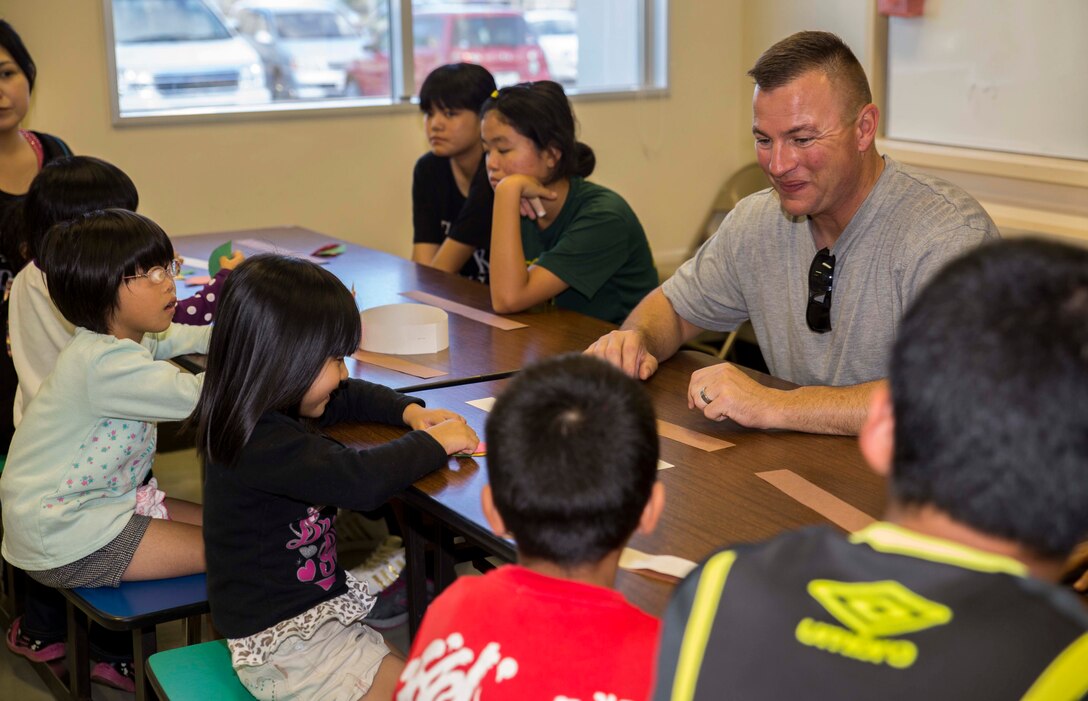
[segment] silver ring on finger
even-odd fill
[[[705,404],[709,404],[713,401],[707,396],[705,392],[706,388],[705,386],[700,390],[699,395],[700,397]]]

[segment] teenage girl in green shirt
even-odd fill
[[[495,193],[492,227],[491,292],[493,308],[500,313],[515,313],[554,298],[557,305],[617,323],[659,282],[644,230],[627,203],[617,193],[583,179],[594,170],[595,157],[591,148],[575,139],[575,119],[563,88],[550,80],[512,86],[496,91],[481,109],[481,130],[488,176]]]

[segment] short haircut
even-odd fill
[[[486,424],[489,476],[496,508],[516,540],[520,556],[545,560],[566,567],[595,563],[624,545],[636,528],[656,478],[659,447],[653,405],[639,383],[601,360],[580,354],[570,354],[538,362],[518,374],[497,400]]]
[[[45,234],[53,225],[91,211],[115,208],[135,211],[138,205],[138,193],[131,179],[119,168],[103,160],[87,156],[70,156],[53,160],[45,165],[33,181],[22,203],[21,241],[26,247],[26,257],[33,260],[41,258]]]
[[[0,20],[0,45],[12,58],[26,77],[28,82],[30,91],[33,91],[37,73],[36,65],[21,38],[11,25],[5,20]]]
[[[1064,556],[1088,533],[1088,251],[1052,242],[1027,240],[993,242],[947,265],[919,295],[904,316],[892,354],[890,373],[895,420],[895,448],[891,486],[893,499],[904,505],[933,505],[957,521],[986,534],[1014,541],[1046,557]]]
[[[533,142],[539,151],[554,146],[561,154],[553,175],[555,179],[574,176],[588,177],[595,168],[595,154],[589,146],[576,140],[576,122],[571,105],[561,85],[553,81],[538,81],[517,84],[503,88],[485,102],[479,111],[481,119],[490,111],[495,110],[500,120]]]
[[[844,119],[851,119],[866,105],[872,101],[872,94],[863,68],[847,44],[835,34],[822,31],[801,31],[778,42],[766,50],[747,73],[761,90],[770,91],[784,86],[810,71],[817,70],[823,72],[843,95]]]
[[[50,296],[60,312],[71,323],[98,333],[109,333],[109,324],[118,306],[120,286],[128,283],[122,278],[145,272],[154,267],[167,265],[173,258],[172,244],[163,230],[148,218],[124,209],[109,209],[91,212],[54,226],[46,235],[45,252],[43,257]]]
[[[476,112],[496,88],[493,76],[485,67],[469,63],[456,63],[440,66],[431,71],[420,88],[419,103],[421,111],[428,113],[435,109],[458,109]]]
[[[353,296],[334,275],[316,264],[293,257],[268,254],[251,257],[238,266],[227,279],[217,307],[215,328],[208,352],[204,386],[190,422],[196,426],[197,447],[205,462],[234,465],[262,415],[277,410],[297,418],[301,400],[329,358],[350,356],[358,347],[361,335],[361,320]]]

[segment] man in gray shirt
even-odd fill
[[[950,183],[907,169],[875,151],[878,117],[863,69],[848,47],[837,36],[824,32],[800,32],[770,47],[749,72],[755,81],[753,130],[758,161],[774,187],[742,200],[711,239],[665,283],[645,298],[618,330],[599,339],[586,351],[605,358],[631,375],[646,379],[686,341],[705,329],[727,331],[750,318],[771,373],[803,386],[788,392],[761,386],[728,362],[695,371],[688,386],[688,405],[715,420],[729,418],[748,426],[853,435],[861,427],[872,391],[885,375],[888,355],[899,318],[922,285],[947,261],[999,234],[991,219],[973,198]]]

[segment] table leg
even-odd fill
[[[89,650],[89,621],[86,615],[77,609],[71,602],[67,602],[68,634],[67,654],[69,690],[70,698],[74,701],[90,701],[91,697],[90,691]]]
[[[156,695],[146,675],[147,658],[157,652],[157,641],[155,625],[151,625],[148,629],[133,630],[133,654],[135,670],[135,695],[136,701],[154,701]]]
[[[408,604],[409,637],[413,638],[418,630],[426,607],[426,568],[425,551],[427,540],[419,510],[403,503],[402,527],[406,557],[406,566],[405,570]]]
[[[437,543],[435,551],[435,568],[434,589],[435,596],[441,594],[456,578],[455,566],[456,562],[454,543],[454,532],[439,520],[437,524]]]

